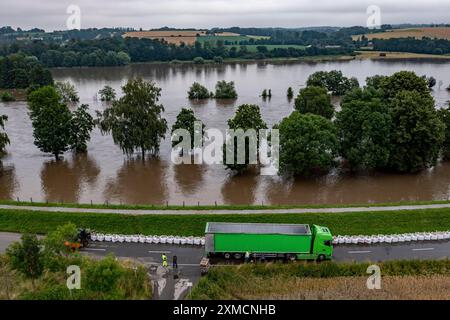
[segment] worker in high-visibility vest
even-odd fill
[[[250,252],[246,251],[248,252],[245,252],[245,257],[244,255],[245,261],[245,263],[248,263],[250,260]]]
[[[162,266],[164,267],[168,267],[168,263],[166,254],[164,252],[162,255]]]

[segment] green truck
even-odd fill
[[[331,232],[328,228],[315,225],[297,224],[267,224],[245,223],[226,223],[210,222],[206,224],[205,237],[205,249],[207,257],[223,257],[226,259],[242,259],[246,253],[250,253],[252,258],[280,258],[290,260],[315,260],[320,261],[332,259],[333,246],[332,245],[333,240]]]

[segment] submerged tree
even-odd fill
[[[292,99],[294,96],[294,92],[292,88],[293,87],[289,87],[287,90],[287,97],[288,99]]]
[[[33,135],[35,139],[34,143],[41,151],[51,153],[58,159],[60,155],[69,149],[71,141],[71,123],[72,115],[66,104],[61,102],[61,98],[53,86],[46,86],[32,92],[28,97],[29,114],[32,122],[33,130]]]
[[[215,98],[220,99],[235,99],[238,97],[237,93],[235,89],[234,82],[227,82],[224,80],[220,81],[218,81],[215,88]]]
[[[5,126],[5,123],[8,119],[9,118],[5,115],[0,115],[0,129],[4,131],[0,131],[0,156],[3,152],[4,153],[6,145],[8,145],[10,142],[9,138],[6,132],[4,132]]]
[[[439,157],[445,137],[444,136],[445,126],[439,118],[435,109],[434,100],[429,93],[425,94],[415,91],[400,91],[392,100],[389,106],[389,113],[392,120],[391,141],[391,149],[389,161],[389,166],[393,169],[400,172],[416,172],[435,165]]]
[[[152,82],[147,82],[140,78],[130,80],[122,88],[124,96],[113,102],[112,107],[106,109],[103,113],[99,113],[99,118],[98,120],[102,133],[111,133],[113,137],[114,142],[119,145],[122,150],[125,154],[130,155],[139,149],[144,159],[146,151],[155,154],[159,151],[160,142],[164,137],[167,130],[167,123],[165,119],[161,117],[161,113],[164,112],[164,106],[158,103],[162,91]]]
[[[196,82],[194,82],[190,88],[188,92],[188,98],[191,99],[207,99],[211,97],[211,95],[208,90],[207,88]]]
[[[390,142],[391,120],[389,115],[387,105],[383,102],[381,93],[371,87],[367,87],[353,91],[345,96],[341,104],[341,111],[337,113],[336,120],[336,124],[341,144],[341,154],[348,162],[351,169],[376,169],[385,168],[389,159],[390,149]]]
[[[83,153],[87,152],[87,144],[90,139],[91,133],[95,125],[93,117],[89,114],[88,109],[88,105],[83,104],[73,112],[71,121],[70,126],[70,136],[71,144],[70,148],[74,151],[78,153]]]
[[[99,92],[101,101],[109,102],[115,100],[116,98],[116,93],[114,89],[110,86],[109,85],[105,85]]]
[[[327,172],[335,163],[335,159],[338,154],[338,148],[339,144],[335,127],[331,121],[321,116],[310,114],[302,114],[295,110],[291,115],[283,119],[276,127],[279,131],[280,137],[280,161],[279,165],[281,173],[290,173],[296,175],[308,176],[315,172]]]
[[[228,127],[235,135],[230,136],[224,146],[224,151],[223,155],[224,159],[224,163],[227,169],[234,170],[238,172],[241,172],[248,168],[251,163],[252,157],[257,161],[260,141],[259,138],[259,130],[263,129],[267,129],[267,125],[262,118],[259,106],[246,104],[239,106],[233,118],[228,120]],[[245,149],[239,149],[239,142]],[[240,137],[242,141],[238,141]],[[231,155],[233,159],[229,159]]]
[[[445,132],[445,138],[443,146],[442,155],[445,160],[450,160],[450,104],[449,107],[441,109],[438,112],[439,117],[446,127]]]
[[[55,84],[55,88],[64,103],[74,102],[78,102],[79,100],[78,94],[74,85],[69,82],[56,82]]]
[[[341,96],[354,89],[359,87],[359,81],[355,78],[349,78],[345,77],[341,71],[333,70],[328,72],[324,71],[320,71],[316,72],[309,76],[307,83],[308,86],[320,86],[325,88],[330,91],[335,95]]]
[[[334,107],[331,103],[331,98],[326,89],[322,87],[313,86],[309,86],[299,91],[299,94],[295,100],[295,109],[303,114],[310,113],[322,116],[328,119],[332,118],[334,114]]]
[[[200,120],[196,118],[192,109],[182,108],[180,112],[177,116],[176,121],[173,125],[171,130],[172,134],[172,147],[176,146],[179,142],[179,138],[174,132],[178,129],[184,129],[188,131],[190,135],[191,141],[191,149],[194,149],[194,147],[201,147],[195,145],[194,136],[195,134],[199,134],[203,136],[203,132],[205,127],[202,123],[202,132],[196,132],[195,122]]]

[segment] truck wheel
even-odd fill
[[[296,259],[296,255],[294,254],[287,254],[286,256],[286,260],[293,261],[297,260]]]
[[[317,257],[317,262],[321,262],[325,260],[326,259],[325,255],[321,254]]]
[[[224,256],[225,259],[230,259],[231,258],[231,254],[229,253],[225,253]]]
[[[238,253],[236,253],[235,252],[234,257],[236,260],[241,260],[242,258],[242,254]]]

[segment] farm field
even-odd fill
[[[233,43],[238,43],[241,41],[249,41],[249,38],[245,36],[238,35],[228,36],[214,36],[209,35],[205,36],[201,36],[197,37],[197,41],[203,43],[208,42],[212,45],[215,45],[219,40],[222,41],[227,41]]]
[[[366,34],[365,36],[370,40],[377,38],[378,39],[402,38],[413,37],[419,39],[424,37],[444,39],[450,40],[450,27],[439,27],[437,28],[421,28],[399,29],[394,29],[393,31],[389,31],[381,33]],[[353,40],[358,40],[362,35],[352,35]]]

